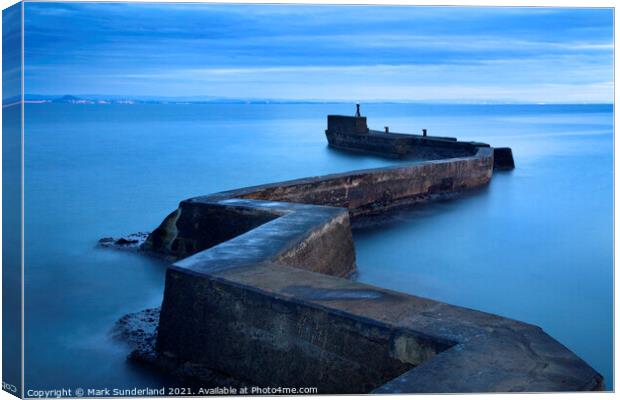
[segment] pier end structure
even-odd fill
[[[453,137],[427,135],[427,129],[422,129],[421,135],[390,132],[388,126],[382,131],[369,129],[367,123],[367,117],[359,115],[359,108],[356,116],[329,115],[327,119],[327,128],[325,132],[329,145],[334,148],[348,151],[372,154],[394,158],[411,158],[428,160],[473,155],[478,147],[491,147],[487,144],[478,142],[462,142]],[[513,156],[510,148],[493,148],[495,162],[493,167],[498,170],[509,170],[515,167]]]

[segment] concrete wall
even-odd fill
[[[186,200],[152,233],[144,248],[180,259],[168,270],[156,346],[158,356],[168,365],[211,368],[261,386],[317,386],[321,393],[410,392],[455,392],[591,390],[601,388],[602,377],[578,357],[536,327],[513,320],[366,285],[341,278],[355,270],[355,256],[348,219],[422,202],[436,196],[487,184],[493,172],[493,150],[480,146],[473,156],[318,177],[247,188]]]
[[[490,181],[493,170],[492,149],[481,147],[473,157],[415,163],[397,167],[379,168],[269,184],[214,194],[185,201],[148,237],[143,249],[176,257],[184,257],[209,248],[258,226],[279,216],[271,210],[254,208],[232,207],[227,204],[218,204],[219,200],[231,198],[262,200],[321,205],[346,208],[352,218],[382,213],[390,209],[409,206],[426,201],[434,197],[485,185]],[[324,246],[327,252],[330,246]]]
[[[186,256],[212,247],[244,233],[280,216],[277,212],[258,208],[238,207],[227,206],[216,203],[184,201],[180,204],[179,208],[170,214],[157,229],[150,234],[143,246],[144,250],[153,251],[175,256]]]
[[[349,132],[359,134],[365,134],[369,132],[367,124],[367,118],[365,117],[337,116],[339,115],[329,115],[327,121],[328,119],[328,129],[339,132]]]
[[[410,159],[425,160],[433,160],[445,158],[464,157],[473,155],[478,148],[474,144],[453,141],[443,138],[439,139],[425,138],[418,136],[399,134],[387,134],[382,132],[372,131],[366,135],[361,135],[353,133],[346,133],[336,134],[330,131],[325,131],[330,147],[355,152],[374,154],[385,157],[398,158],[406,157]]]
[[[222,193],[223,196],[322,205],[347,208],[352,218],[372,214],[380,214],[390,209],[407,206],[426,201],[434,196],[456,192],[485,185],[491,180],[493,169],[493,154],[490,148],[481,147],[477,149],[474,156],[423,162],[401,166],[355,171],[348,173],[328,175],[321,177],[297,180],[253,187]]]
[[[389,327],[376,321],[365,321],[277,296],[227,281],[192,275],[171,268],[167,276],[166,294],[162,312],[157,345],[159,350],[179,359],[206,365],[219,371],[224,371],[239,379],[265,386],[304,387],[317,387],[321,393],[366,393],[395,378],[425,360],[447,346],[421,337],[409,339],[418,357],[399,360],[394,353],[398,343],[395,331]],[[266,268],[262,273],[270,274]],[[304,280],[296,283],[304,284]]]
[[[457,141],[456,138],[393,133],[368,129],[365,117],[328,116],[328,126],[325,132],[330,146],[335,148],[397,158],[406,157],[421,159],[433,159],[462,157],[474,155],[478,147],[487,146],[487,144]]]

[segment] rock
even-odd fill
[[[138,251],[150,233],[145,232],[138,232],[122,237],[118,238],[108,237],[101,238],[98,242],[98,246],[107,248],[111,248],[121,250]]]
[[[138,243],[138,240],[134,239],[129,239],[121,238],[113,242],[117,245],[125,246],[127,245],[134,244]]]

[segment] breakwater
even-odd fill
[[[262,386],[316,386],[321,393],[545,391],[598,389],[602,383],[600,375],[566,348],[533,325],[354,282],[343,278],[355,270],[355,254],[350,232],[350,221],[487,184],[493,175],[494,148],[472,145],[472,154],[391,167],[289,181],[230,191],[183,201],[148,238],[142,248],[178,259],[168,271],[155,348],[155,362],[174,369],[181,365],[217,370]]]

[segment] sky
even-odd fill
[[[354,6],[170,4],[141,3],[25,3],[25,92],[30,94],[119,95],[135,98],[142,96],[256,98],[265,99],[371,101],[577,103],[613,103],[613,13],[611,9]]]

